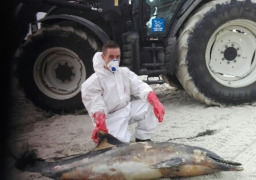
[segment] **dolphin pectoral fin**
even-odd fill
[[[158,163],[150,166],[151,168],[155,169],[166,168],[177,167],[184,164],[184,160],[183,160],[180,158],[174,158],[164,161]]]
[[[98,135],[99,139],[100,139],[98,144],[95,148],[94,151],[101,150],[109,148],[112,148],[117,146],[127,144],[125,143],[124,143],[119,140],[110,134],[106,133],[107,132],[98,131]]]

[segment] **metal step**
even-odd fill
[[[139,73],[138,74],[140,75],[144,75],[157,76],[162,74],[166,74],[166,69],[161,69],[163,70],[159,69],[161,70],[152,70],[143,69],[139,70]]]
[[[166,82],[164,81],[158,76],[149,76],[148,75],[147,80],[144,80],[142,81],[150,85],[151,84],[162,84]],[[149,77],[156,77],[159,79],[157,80],[149,80]]]
[[[163,50],[163,47],[144,47],[141,49],[148,51],[156,51]]]
[[[165,64],[163,63],[144,63],[143,62],[142,67],[165,67]]]

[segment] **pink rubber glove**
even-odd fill
[[[164,108],[162,104],[159,100],[156,95],[152,90],[151,92],[149,92],[147,99],[149,103],[153,106],[154,113],[159,122],[162,122],[163,121],[163,117],[165,113],[165,112]]]
[[[96,127],[94,129],[92,133],[91,139],[96,143],[100,142],[99,141],[97,132],[99,131],[103,131],[107,133],[108,133],[108,128],[107,130],[105,119],[106,119],[106,115],[102,112],[97,112],[93,114],[94,122],[96,123]]]

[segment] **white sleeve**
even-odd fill
[[[134,72],[130,71],[129,74],[130,88],[131,94],[135,96],[140,98],[140,99],[145,101],[147,100],[147,96],[150,91],[152,91],[152,88],[147,84],[139,79],[138,77]]]
[[[107,111],[105,103],[103,99],[102,93],[103,93],[99,82],[97,76],[94,74],[82,84],[81,91],[82,97],[82,101],[88,112],[91,117],[92,117],[94,113],[99,111],[104,112],[107,116]]]

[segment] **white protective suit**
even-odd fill
[[[142,140],[150,138],[156,127],[158,121],[154,114],[152,105],[147,100],[147,96],[150,91],[152,91],[151,87],[147,84],[138,79],[137,75],[125,67],[119,67],[115,73],[113,73],[108,70],[104,69],[105,62],[101,56],[102,52],[97,52],[93,58],[93,64],[95,72],[83,83],[81,88],[82,100],[91,118],[92,118],[94,113],[100,111],[106,113],[106,123],[109,133],[121,141],[126,142],[130,142],[130,133],[127,129],[129,124],[137,122],[138,124],[135,131],[135,137]],[[131,94],[141,99],[130,102],[130,96]]]

